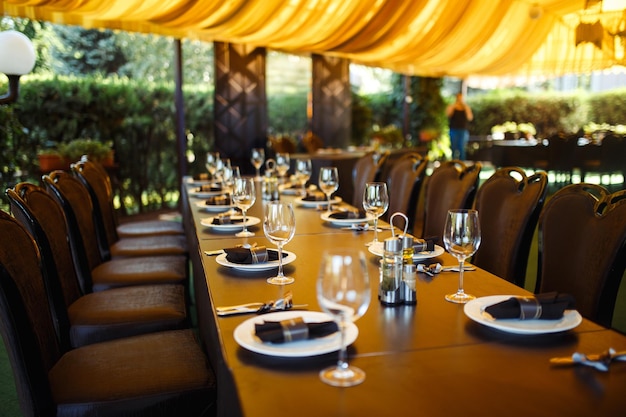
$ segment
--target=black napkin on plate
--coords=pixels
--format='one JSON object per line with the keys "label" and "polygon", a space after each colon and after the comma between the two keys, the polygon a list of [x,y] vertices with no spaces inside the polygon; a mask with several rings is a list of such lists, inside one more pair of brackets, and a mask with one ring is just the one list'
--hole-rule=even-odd
{"label": "black napkin on plate", "polygon": [[494,319],[517,319],[526,320],[533,319],[554,320],[562,318],[565,310],[575,308],[575,300],[573,296],[565,293],[549,292],[527,297],[513,297],[485,308],[485,312],[489,313]]}
{"label": "black napkin on plate", "polygon": [[334,212],[329,215],[329,218],[334,219],[340,220],[353,219],[362,219],[366,218],[366,212],[363,210],[346,210],[348,211],[344,211]]}
{"label": "black napkin on plate", "polygon": [[278,251],[274,250],[269,250],[262,246],[257,246],[249,248],[238,246],[236,247],[223,249],[226,254],[226,258],[229,262],[241,264],[255,264],[278,260]]}
{"label": "black napkin on plate", "polygon": [[231,205],[232,203],[230,195],[216,195],[218,196],[213,196],[207,199],[206,198],[205,204],[208,205]]}
{"label": "black napkin on plate", "polygon": [[327,197],[322,192],[318,191],[307,191],[307,195],[302,198],[303,201],[323,201],[327,200]]}
{"label": "black napkin on plate", "polygon": [[294,341],[311,339],[325,337],[338,331],[338,325],[335,321],[305,323],[301,317],[296,317],[278,322],[272,321],[265,321],[261,324],[255,324],[255,333],[263,342],[270,343],[284,343]]}
{"label": "black napkin on plate", "polygon": [[201,185],[201,186],[197,188],[196,192],[217,192],[222,190],[222,186],[219,184],[207,184],[205,185]]}
{"label": "black napkin on plate", "polygon": [[232,224],[243,223],[243,218],[233,218],[229,215],[221,215],[213,218],[212,223],[214,225],[227,225]]}
{"label": "black napkin on plate", "polygon": [[415,253],[417,253],[427,251],[433,251],[436,243],[437,243],[438,239],[439,238],[433,237],[429,237],[431,238],[418,239],[418,238],[414,239],[414,243],[413,248]]}

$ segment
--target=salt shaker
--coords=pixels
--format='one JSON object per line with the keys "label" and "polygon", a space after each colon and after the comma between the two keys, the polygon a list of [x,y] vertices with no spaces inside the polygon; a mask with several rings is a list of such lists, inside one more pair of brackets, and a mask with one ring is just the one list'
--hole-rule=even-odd
{"label": "salt shaker", "polygon": [[402,304],[401,291],[402,277],[403,271],[402,267],[403,263],[402,256],[402,240],[397,237],[391,237],[384,240],[384,250],[383,257],[380,262],[380,274],[379,297],[382,304],[389,305],[395,305]]}
{"label": "salt shaker", "polygon": [[401,296],[403,303],[409,305],[413,305],[417,303],[416,280],[416,265],[412,263],[410,264],[403,264],[403,273],[401,289]]}

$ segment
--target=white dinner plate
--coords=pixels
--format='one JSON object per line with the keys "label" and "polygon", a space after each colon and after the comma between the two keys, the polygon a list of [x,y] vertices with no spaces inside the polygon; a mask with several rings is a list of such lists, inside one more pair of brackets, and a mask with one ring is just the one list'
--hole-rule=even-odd
{"label": "white dinner plate", "polygon": [[203,180],[195,179],[191,177],[187,177],[184,183],[190,186],[200,187],[200,186],[209,184],[210,182],[210,180],[209,179]]}
{"label": "white dinner plate", "polygon": [[[248,264],[232,263],[226,259],[226,253],[222,253],[216,257],[216,262],[223,266],[230,267],[234,269],[245,271],[264,271],[273,269],[278,268],[278,260],[255,264]],[[283,249],[283,265],[286,265],[292,262],[296,259],[296,255],[292,252],[284,251]]]}
{"label": "white dinner plate", "polygon": [[336,213],[341,213],[336,211],[329,213],[326,211],[319,217],[323,220],[337,226],[347,226],[360,223],[367,222],[371,220],[374,220],[374,216],[368,213],[367,212],[365,218],[343,219],[332,218],[331,216]]}
{"label": "white dinner plate", "polygon": [[193,190],[189,192],[190,197],[201,198],[207,198],[212,197],[218,195],[224,194],[224,190],[216,191],[201,191]]}
{"label": "white dinner plate", "polygon": [[[320,201],[309,201],[303,200],[303,197],[299,197],[294,200],[297,205],[300,205],[304,207],[317,207],[321,205],[325,206],[329,203],[327,199]],[[331,204],[337,204],[341,202],[342,200],[340,197],[336,196],[332,198],[331,199]]]}
{"label": "white dinner plate", "polygon": [[[439,256],[445,253],[444,248],[436,244],[433,251],[425,251],[416,253],[412,256],[414,261],[419,261]],[[383,257],[384,251],[384,243],[381,241],[372,244],[368,248],[369,252],[375,255]]]}
{"label": "white dinner plate", "polygon": [[[201,225],[220,231],[232,231],[243,230],[244,223],[242,222],[231,224],[221,224],[223,225],[216,224],[212,224],[212,222],[215,217],[210,217],[201,219]],[[260,223],[260,219],[256,217],[250,216],[246,216],[246,226],[249,227]],[[243,216],[237,215],[231,217],[231,219],[243,219]]]}
{"label": "white dinner plate", "polygon": [[279,191],[281,194],[288,195],[302,195],[303,191],[307,190],[301,187],[296,188],[292,188],[292,184],[288,183],[289,184],[282,184],[278,186]]}
{"label": "white dinner plate", "polygon": [[235,206],[231,204],[229,205],[214,205],[208,204],[207,205],[205,201],[197,201],[196,204],[197,207],[204,211],[211,212],[221,212],[226,211],[234,207]]}
{"label": "white dinner plate", "polygon": [[560,332],[572,329],[579,325],[582,321],[582,316],[575,310],[566,310],[563,317],[558,320],[543,320],[537,319],[529,320],[507,319],[495,319],[483,310],[487,307],[515,296],[511,295],[496,295],[477,298],[464,305],[464,311],[467,316],[474,321],[486,326],[510,333],[523,334],[543,334]]}
{"label": "white dinner plate", "polygon": [[[341,340],[339,332],[321,338],[292,342],[281,344],[263,343],[255,334],[255,324],[259,324],[266,320],[269,321],[279,321],[298,317],[302,317],[304,321],[308,323],[315,322],[321,322],[332,320],[332,317],[323,312],[307,311],[288,311],[286,312],[276,312],[253,317],[240,324],[234,331],[234,337],[237,343],[242,347],[254,352],[271,356],[288,357],[303,357],[316,356],[339,350],[341,347]],[[353,322],[347,324],[345,331],[346,345],[352,344],[356,339],[358,335],[358,328]]]}

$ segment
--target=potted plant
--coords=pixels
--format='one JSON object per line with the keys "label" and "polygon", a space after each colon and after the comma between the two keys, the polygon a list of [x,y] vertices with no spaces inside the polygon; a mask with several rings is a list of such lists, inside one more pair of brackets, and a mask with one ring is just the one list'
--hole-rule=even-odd
{"label": "potted plant", "polygon": [[65,170],[69,169],[70,164],[79,160],[83,155],[87,155],[89,159],[100,163],[106,166],[113,165],[113,151],[110,144],[87,138],[81,138],[65,143],[58,144],[56,148],[43,151],[38,154],[40,171],[47,172],[58,169]]}

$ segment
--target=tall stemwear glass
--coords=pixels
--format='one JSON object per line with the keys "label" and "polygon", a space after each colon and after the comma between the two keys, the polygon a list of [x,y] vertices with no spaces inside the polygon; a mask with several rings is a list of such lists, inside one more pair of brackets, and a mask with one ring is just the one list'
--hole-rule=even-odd
{"label": "tall stemwear glass", "polygon": [[276,285],[284,285],[294,283],[294,278],[285,276],[283,272],[282,251],[283,245],[289,242],[293,237],[295,233],[295,217],[292,204],[288,203],[271,202],[266,205],[263,227],[266,238],[278,247],[278,261],[279,259],[278,274],[274,277],[268,278],[266,282]]}
{"label": "tall stemwear glass", "polygon": [[284,179],[290,167],[290,157],[288,153],[276,153],[276,169],[280,178]]}
{"label": "tall stemwear glass", "polygon": [[378,218],[387,211],[389,204],[388,192],[386,183],[382,182],[371,182],[366,184],[363,197],[363,207],[366,212],[374,216],[374,239],[368,243],[368,246],[378,242]]}
{"label": "tall stemwear glass", "polygon": [[254,236],[253,232],[248,231],[247,226],[247,219],[246,212],[256,202],[256,196],[254,178],[245,177],[241,178],[236,178],[235,181],[232,197],[235,205],[242,210],[243,218],[243,231],[236,233],[236,237],[245,237]]}
{"label": "tall stemwear glass", "polygon": [[306,195],[306,184],[309,180],[311,176],[312,172],[312,164],[310,159],[306,158],[307,159],[297,159],[295,165],[295,178],[297,182],[301,185],[303,194]]}
{"label": "tall stemwear glass", "polygon": [[466,303],[475,297],[464,292],[463,285],[464,261],[475,253],[480,246],[481,238],[478,211],[474,210],[449,210],[444,228],[443,235],[444,244],[447,251],[459,260],[459,283],[457,292],[453,294],[449,294],[445,296],[445,300],[456,303]]}
{"label": "tall stemwear glass", "polygon": [[328,210],[329,214],[332,210],[331,203],[331,195],[339,189],[339,183],[338,172],[336,167],[321,167],[319,174],[319,179],[318,183],[319,187],[323,193],[327,196],[328,202]]}
{"label": "tall stemwear glass", "polygon": [[206,167],[211,177],[211,180],[215,180],[215,177],[217,169],[218,161],[220,157],[218,152],[209,152],[206,156]]}
{"label": "tall stemwear glass", "polygon": [[358,368],[348,365],[346,339],[345,331],[348,323],[355,321],[365,313],[370,303],[371,293],[365,255],[362,251],[351,249],[337,249],[328,251],[323,254],[321,267],[317,281],[317,294],[318,302],[323,311],[332,316],[337,322],[340,330],[341,340],[341,347],[338,361],[336,365],[322,370],[319,375],[322,381],[333,386],[348,387],[359,384],[365,380],[365,372]]}
{"label": "tall stemwear glass", "polygon": [[261,180],[260,169],[263,164],[265,160],[265,153],[263,148],[254,148],[251,152],[251,162],[254,167],[255,167],[256,173],[256,180]]}

